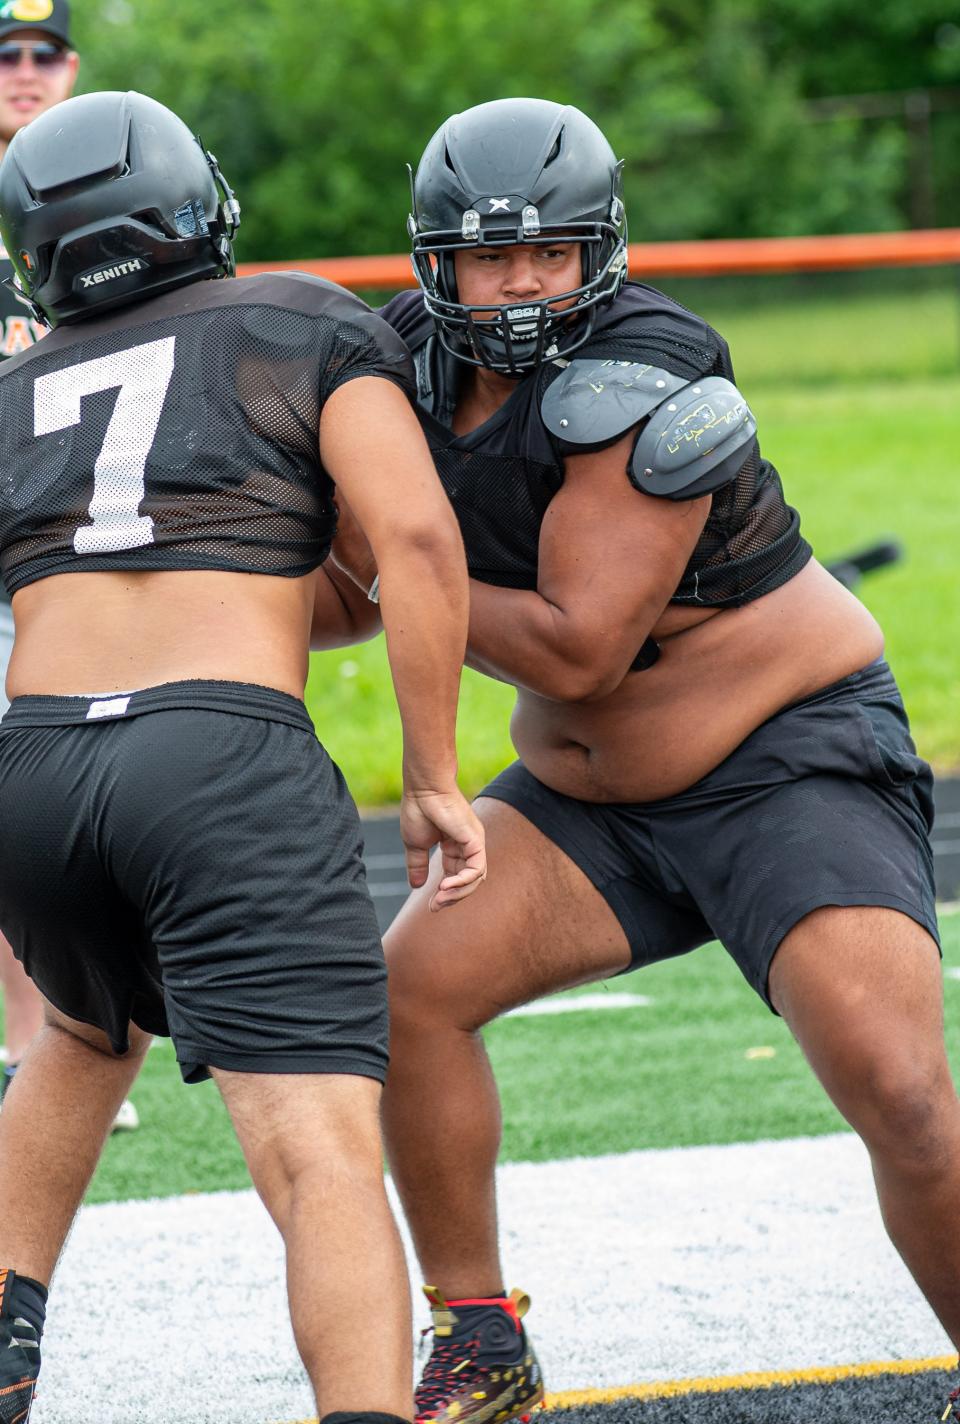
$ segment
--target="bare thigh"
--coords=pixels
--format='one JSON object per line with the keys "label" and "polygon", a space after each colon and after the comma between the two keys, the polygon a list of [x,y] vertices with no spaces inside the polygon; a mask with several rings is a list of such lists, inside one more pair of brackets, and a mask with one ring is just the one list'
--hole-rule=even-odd
{"label": "bare thigh", "polygon": [[768,984],[773,1002],[788,1023],[814,1069],[842,1113],[871,1143],[910,1142],[915,1153],[917,1128],[936,1119],[941,1103],[953,1110],[955,1099],[944,1045],[942,974],[937,948],[927,931],[907,916],[893,910],[871,907],[823,907],[804,918],[787,936],[773,960]]}
{"label": "bare thigh", "polygon": [[380,1082],[361,1076],[318,1073],[277,1074],[238,1072],[212,1068],[212,1074],[230,1116],[254,1184],[282,1233],[287,1231],[296,1183],[310,1181],[318,1206],[332,1209],[369,1185],[382,1193],[382,1150],[379,1120]]}
{"label": "bare thigh", "polygon": [[141,1029],[131,1021],[128,1026],[129,1049],[123,1054],[116,1053],[107,1034],[99,1028],[72,1018],[62,1012],[41,995],[43,1021],[46,1026],[60,1029],[119,1063],[142,1057],[149,1048],[153,1035]]}
{"label": "bare thigh", "polygon": [[511,1008],[551,992],[604,978],[628,967],[631,949],[620,923],[602,895],[569,857],[513,807],[497,799],[480,797],[474,806],[487,831],[488,881],[480,891],[456,906],[431,914],[428,901],[442,870],[435,856],[427,885],[412,894],[384,938],[392,997],[411,997],[464,1029],[475,1028]]}

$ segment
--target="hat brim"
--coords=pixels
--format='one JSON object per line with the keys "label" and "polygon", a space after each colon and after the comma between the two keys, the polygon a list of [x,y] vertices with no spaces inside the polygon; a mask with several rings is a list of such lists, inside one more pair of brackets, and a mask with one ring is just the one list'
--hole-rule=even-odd
{"label": "hat brim", "polygon": [[49,36],[68,48],[70,47],[70,37],[64,28],[51,18],[50,20],[40,21],[10,20],[0,23],[0,40],[12,32],[35,31],[39,34]]}

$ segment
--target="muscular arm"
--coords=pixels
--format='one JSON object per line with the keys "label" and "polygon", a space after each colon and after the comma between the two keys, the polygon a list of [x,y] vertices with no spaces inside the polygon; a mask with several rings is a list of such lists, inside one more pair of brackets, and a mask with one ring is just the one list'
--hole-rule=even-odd
{"label": "muscular arm", "polygon": [[[411,884],[425,883],[429,846],[440,842],[447,872],[433,903],[449,903],[476,886],[485,873],[482,828],[456,787],[455,720],[467,629],[468,580],[459,528],[438,479],[416,416],[400,389],[377,377],[359,377],[338,388],[325,404],[320,421],[320,455],[325,468],[342,491],[370,545],[380,578],[380,611],[403,732],[404,803],[400,818]],[[346,583],[334,588],[347,599]]]}
{"label": "muscular arm", "polygon": [[401,391],[390,382],[363,376],[339,388],[324,407],[320,428],[320,454],[325,467],[345,495],[371,545],[380,578],[380,606],[398,703],[404,727],[404,761],[412,784],[431,785],[452,782],[456,764],[454,730],[460,671],[466,642],[468,585],[461,540],[456,520],[438,480],[416,416]]}
{"label": "muscular arm", "polygon": [[369,640],[382,630],[382,624],[378,606],[370,601],[363,590],[337,566],[331,557],[317,571],[315,578],[314,604],[311,632],[311,650],[333,649]]}
{"label": "muscular arm", "polygon": [[470,581],[469,664],[481,671],[556,701],[575,701],[604,697],[617,687],[679,583],[709,512],[710,496],[678,503],[641,494],[631,485],[626,473],[634,432],[603,451],[567,458],[564,485],[548,507],[541,529],[537,591],[504,589]]}

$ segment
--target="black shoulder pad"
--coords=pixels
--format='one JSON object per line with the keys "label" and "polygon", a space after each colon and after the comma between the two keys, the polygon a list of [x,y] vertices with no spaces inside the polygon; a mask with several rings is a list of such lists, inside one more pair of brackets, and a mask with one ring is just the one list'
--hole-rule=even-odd
{"label": "black shoulder pad", "polygon": [[685,387],[656,410],[638,439],[628,473],[633,484],[642,492],[672,499],[691,499],[712,491],[731,481],[743,465],[756,435],[756,421],[741,392],[729,381],[720,377],[706,377]]}
{"label": "black shoulder pad", "polygon": [[687,384],[687,379],[642,362],[589,359],[573,359],[562,374],[548,388],[542,400],[541,413],[547,429],[572,446],[591,446],[611,440],[631,428],[663,402]]}

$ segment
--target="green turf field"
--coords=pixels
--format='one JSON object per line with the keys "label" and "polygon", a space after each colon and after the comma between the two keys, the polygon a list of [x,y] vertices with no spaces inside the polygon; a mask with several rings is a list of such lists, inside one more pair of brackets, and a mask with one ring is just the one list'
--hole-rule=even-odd
{"label": "green turf field", "polygon": [[[681,1145],[741,1142],[834,1132],[844,1126],[811,1074],[783,1023],[768,1013],[720,947],[713,944],[687,956],[609,982],[608,992],[631,992],[651,998],[649,1007],[506,1019],[490,1027],[485,1034],[503,1094],[505,1129],[503,1159],[539,1161]],[[247,1187],[248,1177],[214,1085],[182,1086],[169,1042],[152,1051],[133,1095],[142,1119],[141,1131],[110,1140],[88,1198],[93,1202]],[[946,977],[948,1041],[955,1072],[960,1082],[960,981]],[[960,913],[942,921],[946,968],[960,968]]]}
{"label": "green turf field", "polygon": [[[901,683],[919,748],[942,771],[960,767],[960,599],[957,594],[960,505],[957,495],[957,414],[960,401],[960,302],[944,288],[926,283],[918,290],[859,290],[837,304],[814,292],[806,301],[767,302],[748,308],[698,304],[729,338],[740,381],[758,416],[763,451],[781,470],[789,501],[799,507],[805,532],[823,561],[892,534],[906,546],[906,562],[866,579],[859,593],[887,631],[887,654]],[[397,800],[399,793],[400,737],[382,639],[358,648],[314,655],[306,697],[322,738],[342,767],[357,800],[367,807]],[[507,728],[513,690],[467,672],[464,677],[459,738],[462,786],[472,794],[512,757]],[[709,283],[700,283],[696,295],[709,297]]]}

